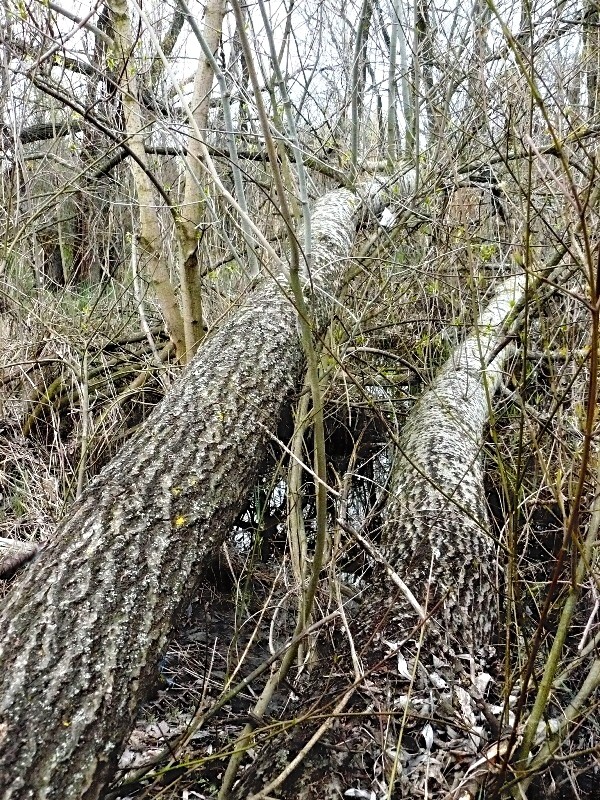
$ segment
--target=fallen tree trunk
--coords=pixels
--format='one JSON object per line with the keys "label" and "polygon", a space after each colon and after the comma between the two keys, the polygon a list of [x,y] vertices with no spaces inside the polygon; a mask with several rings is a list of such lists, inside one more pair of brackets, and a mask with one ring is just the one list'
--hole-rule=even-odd
{"label": "fallen tree trunk", "polygon": [[411,413],[402,432],[397,462],[392,477],[383,536],[383,548],[390,563],[409,580],[415,594],[427,611],[437,609],[427,627],[427,638],[442,639],[447,652],[475,652],[488,644],[495,623],[496,589],[496,548],[489,527],[485,496],[482,452],[484,428],[489,418],[493,396],[499,385],[503,363],[511,348],[505,349],[490,361],[500,341],[505,337],[504,324],[522,293],[524,285],[522,278],[516,277],[507,280],[497,291],[490,303],[480,316],[474,330],[443,366],[430,389],[424,393]]}
{"label": "fallen tree trunk", "polygon": [[521,278],[508,279],[479,318],[475,331],[460,345],[409,415],[398,448],[398,457],[393,471],[382,543],[389,568],[366,589],[366,600],[338,637],[334,652],[324,653],[283,730],[273,737],[273,724],[266,726],[268,742],[234,789],[234,798],[257,800],[269,797],[328,800],[341,797],[441,797],[471,798],[488,767],[486,759],[469,772],[490,739],[497,735],[492,718],[482,717],[482,695],[491,677],[487,671],[497,603],[496,549],[488,523],[484,493],[481,449],[492,396],[498,385],[507,350],[494,357],[494,351],[503,336],[503,325],[524,288]]}
{"label": "fallen tree trunk", "polygon": [[[180,380],[151,415],[143,429],[95,479],[61,525],[54,540],[36,557],[7,601],[0,622],[0,795],[4,800],[96,798],[113,774],[124,740],[133,725],[137,708],[155,679],[159,659],[178,614],[191,601],[208,559],[223,541],[256,478],[269,440],[301,372],[303,360],[295,310],[281,287],[286,278],[280,274],[279,281],[265,280],[225,325],[207,341]],[[314,259],[310,279],[310,305],[317,331],[327,323],[353,237],[359,200],[352,192],[334,191],[317,203],[312,222]]]}

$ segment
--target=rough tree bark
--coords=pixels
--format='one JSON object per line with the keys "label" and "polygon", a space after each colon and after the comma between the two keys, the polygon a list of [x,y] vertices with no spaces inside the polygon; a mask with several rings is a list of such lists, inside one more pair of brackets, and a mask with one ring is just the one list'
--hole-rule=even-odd
{"label": "rough tree bark", "polygon": [[497,604],[496,549],[487,519],[481,451],[491,398],[499,382],[507,349],[494,357],[494,351],[503,336],[503,325],[524,288],[521,277],[507,279],[481,316],[472,334],[459,346],[411,412],[403,431],[391,479],[386,521],[382,534],[382,549],[396,580],[385,574],[376,577],[346,630],[339,633],[334,652],[325,651],[282,733],[272,736],[272,724],[267,727],[269,741],[234,789],[236,799],[281,798],[332,800],[341,797],[434,797],[473,798],[487,766],[484,759],[474,771],[467,772],[485,748],[490,721],[481,716],[482,691],[492,677],[487,673]]}
{"label": "rough tree bark", "polygon": [[524,279],[518,276],[506,280],[479,318],[473,332],[456,350],[440,371],[432,386],[420,399],[407,420],[399,446],[399,456],[391,481],[391,495],[387,505],[383,547],[389,562],[406,577],[415,594],[427,611],[439,606],[427,627],[427,638],[443,637],[445,650],[474,653],[488,644],[495,623],[496,549],[489,527],[485,496],[482,452],[484,428],[489,418],[492,398],[500,382],[504,360],[511,349],[506,347],[490,361],[500,341],[505,339],[504,323],[524,291]]}
{"label": "rough tree bark", "polygon": [[[97,798],[114,771],[123,742],[132,727],[137,709],[155,676],[159,659],[179,612],[191,601],[208,559],[224,539],[255,480],[272,433],[301,372],[303,360],[295,310],[283,291],[285,276],[279,274],[279,284],[265,280],[226,324],[207,340],[179,382],[149,417],[146,425],[92,483],[60,527],[54,541],[39,554],[8,599],[0,620],[0,796],[4,800]],[[354,233],[359,197],[346,190],[337,190],[317,202],[312,222],[314,259],[309,300],[317,330],[326,325]]]}

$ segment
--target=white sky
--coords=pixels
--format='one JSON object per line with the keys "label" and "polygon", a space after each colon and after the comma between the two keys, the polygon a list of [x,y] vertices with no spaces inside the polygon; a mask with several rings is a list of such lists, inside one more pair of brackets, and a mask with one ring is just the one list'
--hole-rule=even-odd
{"label": "white sky", "polygon": [[[303,109],[308,123],[319,124],[331,113],[341,116],[347,113],[349,73],[353,33],[356,27],[360,0],[297,0],[293,14],[292,36],[284,67],[287,71],[289,89],[295,101],[299,103],[308,80],[310,88]],[[565,59],[575,65],[579,42],[578,26],[569,27],[569,20],[576,20],[580,13],[575,0],[559,7],[551,0],[540,0],[530,6],[537,40],[562,26],[565,32],[554,41],[549,41],[538,55],[541,75],[551,86],[568,83],[569,74],[564,74]],[[436,58],[448,68],[451,78],[471,62],[473,43],[473,6],[487,8],[485,0],[473,0],[466,4],[436,0],[431,5],[431,22],[436,34]],[[32,14],[24,13],[18,0],[7,0],[14,11],[13,34],[27,40],[36,35],[40,46],[35,58],[52,46],[52,37],[40,35],[48,29],[48,9],[44,0],[25,0]],[[367,79],[367,87],[373,87],[373,76],[383,104],[387,105],[387,74],[388,54],[375,15],[369,45],[369,59],[375,73]],[[66,38],[66,51],[78,59],[87,60],[93,46],[93,36],[79,31],[70,36],[77,24],[51,11],[51,31],[55,39]],[[485,67],[483,78],[493,93],[496,76],[504,76],[513,60],[502,39],[498,22],[492,17],[487,40],[488,49],[497,51],[501,55]],[[200,47],[185,24],[172,59],[173,69],[179,81],[193,77]],[[159,37],[165,34],[173,13],[174,0],[145,0],[143,7]],[[250,5],[250,13],[255,35],[255,56],[267,75],[271,74],[261,18],[257,6]],[[503,0],[501,6],[504,19],[515,34],[519,33],[526,4],[515,0]],[[267,0],[277,46],[281,41],[286,7],[283,0]],[[57,4],[82,17],[103,5],[102,0],[59,0]],[[228,45],[234,28],[233,15],[228,13],[225,22],[226,59],[229,55]],[[202,27],[203,3],[198,0],[189,0],[188,4]],[[400,6],[407,25],[412,19],[412,7],[405,1]],[[14,80],[13,90],[17,98],[25,92],[25,83]],[[142,26],[141,40],[149,55],[152,50],[149,37],[144,35]],[[386,22],[390,20],[390,3],[382,0]],[[435,81],[449,81],[448,76],[434,73]],[[375,118],[375,93],[371,91],[372,117]],[[460,89],[455,98],[455,109],[460,107]],[[409,51],[412,44],[412,34],[409,30],[407,37]],[[71,76],[72,85],[76,88],[79,78]],[[97,23],[98,12],[90,20]],[[135,3],[130,3],[131,11],[135,12]]]}

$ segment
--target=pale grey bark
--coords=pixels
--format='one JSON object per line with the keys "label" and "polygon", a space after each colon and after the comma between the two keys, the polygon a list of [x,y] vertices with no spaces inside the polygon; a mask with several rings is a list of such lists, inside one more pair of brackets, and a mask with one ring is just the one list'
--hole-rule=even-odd
{"label": "pale grey bark", "polygon": [[[180,250],[180,260],[179,269],[186,351],[186,363],[191,360],[204,336],[202,298],[201,271],[198,256],[200,242],[198,231],[204,216],[204,193],[200,163],[202,156],[202,140],[198,138],[198,134],[205,136],[210,108],[211,90],[215,75],[210,61],[205,57],[199,59],[195,77],[192,101],[190,109],[195,127],[187,141],[186,176],[183,201],[176,223]],[[205,6],[204,27],[204,41],[213,58],[219,46],[226,7],[225,0],[210,0]]]}
{"label": "pale grey bark", "polygon": [[[491,358],[503,335],[503,325],[523,291],[524,281],[517,277],[506,280],[480,317],[473,333],[459,346],[409,416],[399,444],[399,455],[393,473],[382,542],[388,563],[401,581],[381,577],[370,586],[363,605],[337,640],[335,654],[323,654],[308,687],[303,690],[303,702],[289,713],[295,722],[269,741],[233,792],[238,800],[261,800],[273,796],[298,800],[334,800],[352,789],[364,792],[353,796],[395,797],[446,797],[449,789],[461,787],[452,797],[472,798],[464,773],[486,747],[486,724],[476,703],[485,682],[486,651],[494,627],[496,599],[496,551],[488,523],[484,496],[482,452],[484,430],[507,350]],[[299,752],[304,756],[295,770],[289,770]],[[335,707],[336,719],[323,723]],[[348,644],[353,639],[354,658]]]}
{"label": "pale grey bark", "polygon": [[[142,430],[102,472],[73,507],[54,539],[30,565],[4,607],[0,621],[0,791],[2,800],[96,798],[112,775],[123,743],[133,723],[137,709],[152,682],[168,635],[180,611],[191,601],[207,561],[223,540],[243,504],[263,460],[266,446],[301,372],[303,360],[294,308],[275,282],[264,281],[242,307],[201,349],[176,386],[153,412]],[[316,330],[326,325],[354,234],[358,197],[341,189],[319,200],[313,213],[313,261],[309,297]]]}
{"label": "pale grey bark", "polygon": [[407,420],[399,447],[400,453],[392,479],[393,489],[387,507],[387,522],[384,533],[384,547],[389,561],[409,577],[417,597],[428,610],[441,603],[431,628],[437,627],[452,649],[451,638],[470,652],[487,644],[494,622],[493,609],[496,603],[495,548],[489,530],[484,491],[482,449],[483,429],[489,417],[491,400],[500,380],[506,350],[488,363],[497,345],[503,322],[523,292],[523,280],[518,277],[508,279],[482,314],[473,333],[458,348],[442,369],[431,387],[421,398]]}
{"label": "pale grey bark", "polygon": [[139,221],[139,251],[145,261],[146,269],[178,357],[182,359],[186,351],[184,324],[175,291],[171,281],[169,267],[164,254],[164,246],[159,216],[155,202],[154,186],[146,165],[144,140],[146,124],[138,98],[138,88],[139,80],[134,57],[135,41],[127,0],[107,0],[114,36],[114,43],[111,54],[118,66],[124,124],[130,149],[137,158],[130,163],[137,194]]}

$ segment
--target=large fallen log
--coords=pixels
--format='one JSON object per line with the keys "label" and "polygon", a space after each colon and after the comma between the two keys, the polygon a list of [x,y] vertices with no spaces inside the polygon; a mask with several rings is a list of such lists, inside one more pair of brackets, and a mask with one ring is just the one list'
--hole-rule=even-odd
{"label": "large fallen log", "polygon": [[423,394],[409,416],[403,431],[392,479],[383,534],[383,548],[390,563],[406,577],[426,610],[437,609],[426,628],[427,638],[443,639],[445,650],[474,653],[488,644],[495,622],[494,610],[497,604],[496,547],[490,529],[485,498],[482,451],[484,430],[489,418],[493,396],[499,386],[504,361],[512,349],[505,348],[493,358],[499,342],[505,340],[505,323],[524,292],[524,278],[516,275],[502,284],[480,316],[474,329],[443,366],[429,390]]}
{"label": "large fallen log", "polygon": [[[151,686],[170,630],[193,596],[208,560],[223,541],[257,476],[269,440],[301,373],[303,358],[295,310],[285,292],[286,278],[279,274],[279,283],[266,279],[222,328],[208,340],[182,377],[148,419],[143,429],[95,479],[58,529],[56,537],[31,564],[4,606],[0,620],[0,794],[3,800],[97,798],[113,774],[124,740],[133,725],[137,708]],[[317,202],[312,221],[314,258],[307,290],[316,330],[326,325],[354,235],[358,196],[338,189]]]}
{"label": "large fallen log", "polygon": [[[281,732],[274,735],[272,723],[265,728],[267,742],[232,792],[237,800],[276,798],[332,800],[341,797],[434,797],[473,798],[496,755],[482,756],[500,729],[482,702],[485,688],[492,677],[487,671],[497,610],[496,548],[489,525],[484,494],[482,453],[484,430],[507,350],[494,354],[504,336],[503,327],[525,287],[522,277],[508,278],[481,315],[473,332],[456,350],[409,415],[397,449],[398,454],[391,478],[382,545],[388,566],[365,591],[365,600],[336,640],[334,651],[325,651]],[[258,729],[254,750],[263,742]]]}

